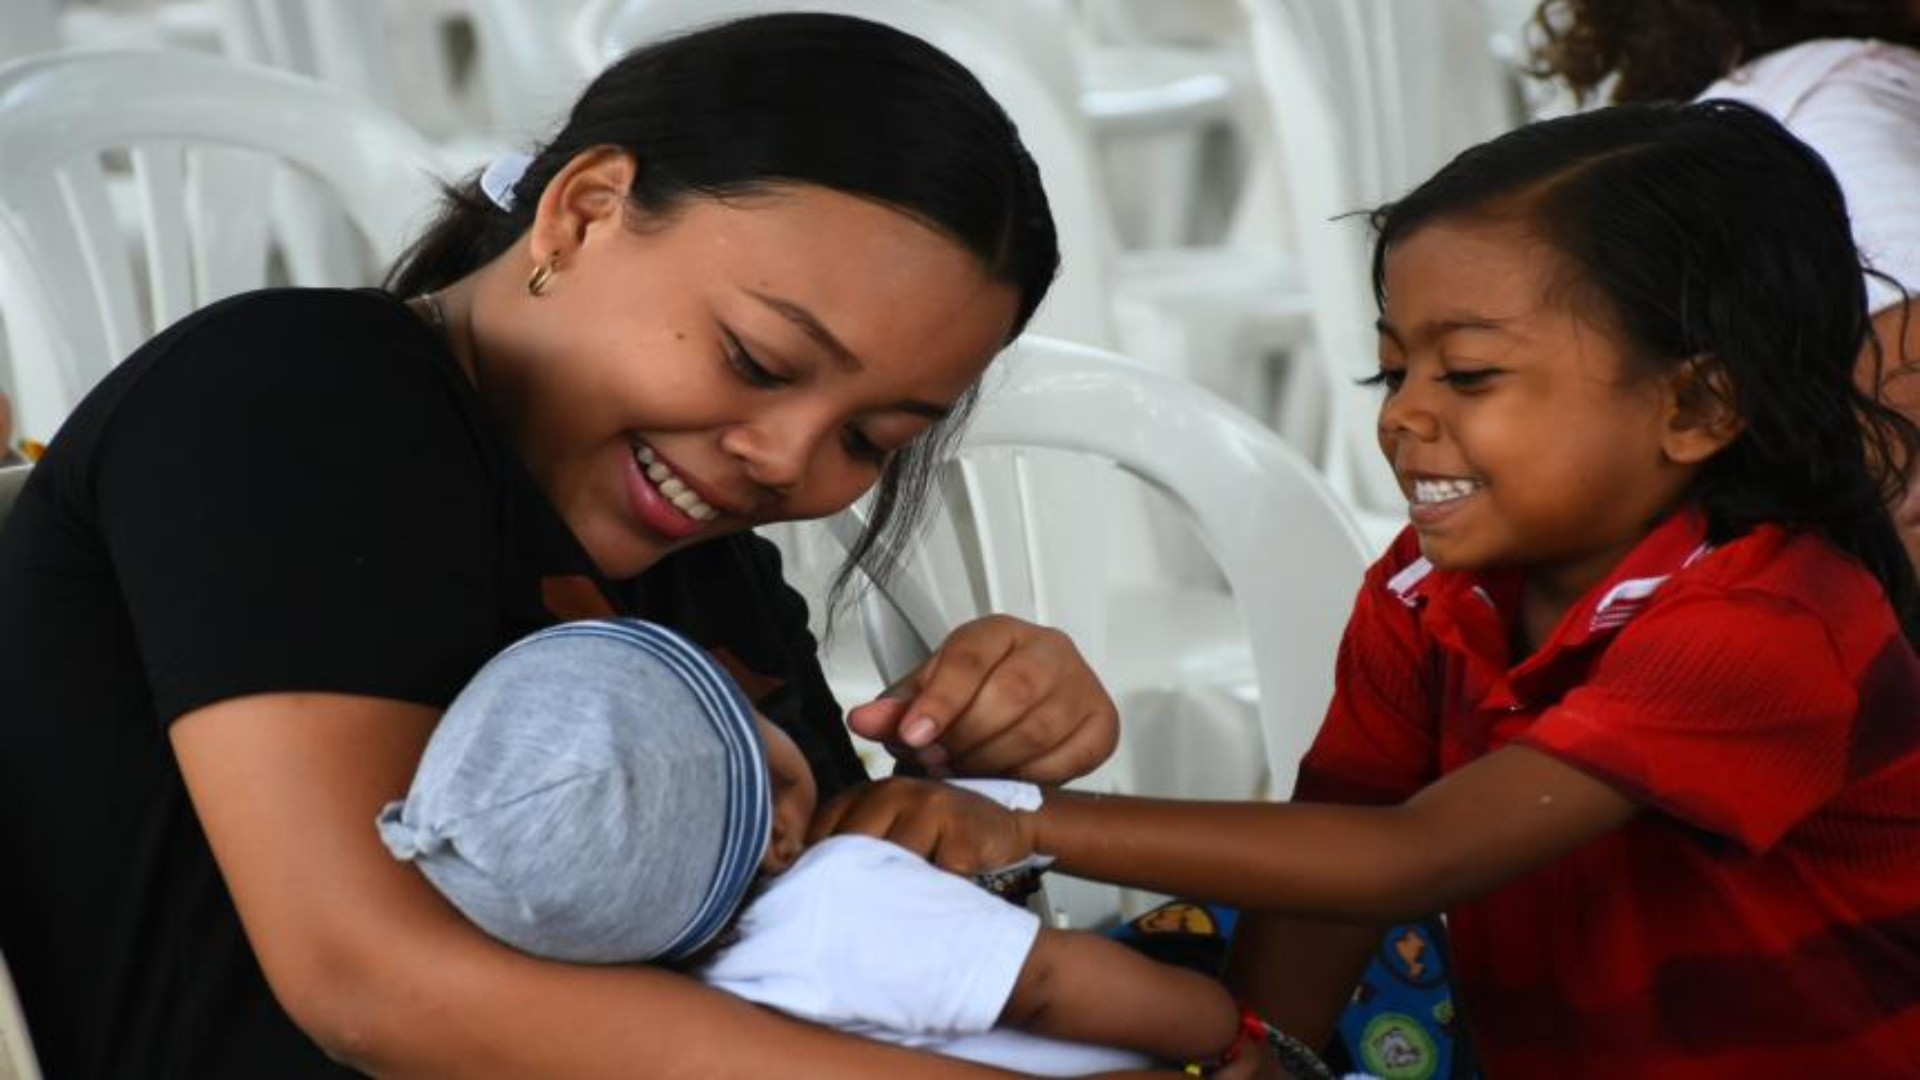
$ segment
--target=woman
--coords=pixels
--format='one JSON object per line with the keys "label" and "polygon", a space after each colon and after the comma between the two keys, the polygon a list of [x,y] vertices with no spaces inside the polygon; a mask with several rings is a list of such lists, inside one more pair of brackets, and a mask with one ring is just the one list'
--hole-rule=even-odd
{"label": "woman", "polygon": [[[741,20],[638,51],[602,75],[498,202],[461,190],[380,291],[279,290],[235,298],[190,317],[136,352],[84,402],[52,444],[0,540],[0,859],[8,868],[0,935],[50,1075],[409,1075],[481,1070],[508,1075],[978,1075],[974,1069],[777,1020],[667,971],[544,963],[492,943],[379,846],[375,813],[401,794],[444,704],[493,651],[532,628],[563,618],[623,612],[671,624],[713,651],[803,748],[825,792],[862,778],[793,595],[754,525],[832,514],[877,485],[876,528],[858,552],[871,561],[891,549],[917,508],[931,458],[991,357],[1027,323],[1057,267],[1053,227],[1035,169],[1008,121],[966,71],[923,43],[874,24],[819,15]],[[1058,780],[1092,768],[1117,738],[1112,703],[1061,635],[997,619],[956,632],[917,683],[910,743],[964,740],[966,769]]]}

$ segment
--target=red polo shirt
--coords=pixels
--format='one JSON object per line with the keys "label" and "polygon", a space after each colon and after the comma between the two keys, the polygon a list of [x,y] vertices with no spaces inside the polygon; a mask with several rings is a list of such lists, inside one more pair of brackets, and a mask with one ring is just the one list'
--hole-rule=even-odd
{"label": "red polo shirt", "polygon": [[1875,579],[1822,540],[1767,526],[1716,549],[1705,543],[1703,519],[1690,509],[1668,518],[1567,614],[1537,653],[1514,664],[1507,645],[1523,582],[1519,571],[1472,573],[1433,570],[1409,530],[1367,574],[1341,649],[1334,703],[1301,772],[1296,798],[1310,802],[1397,803],[1444,774],[1511,741],[1551,754],[1628,793],[1648,810],[1623,828],[1449,913],[1459,997],[1489,1077],[1920,1076],[1920,667]]}

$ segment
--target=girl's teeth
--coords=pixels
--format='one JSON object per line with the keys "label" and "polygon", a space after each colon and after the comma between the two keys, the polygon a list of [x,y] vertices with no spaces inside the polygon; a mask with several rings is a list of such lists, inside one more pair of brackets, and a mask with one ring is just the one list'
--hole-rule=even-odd
{"label": "girl's teeth", "polygon": [[642,444],[636,447],[635,452],[635,456],[643,466],[650,466],[654,464],[656,460],[656,456],[649,446]]}
{"label": "girl's teeth", "polygon": [[1447,501],[1468,496],[1478,489],[1481,485],[1472,480],[1421,480],[1414,483],[1414,501],[1419,504],[1426,504]]}
{"label": "girl's teeth", "polygon": [[657,484],[666,480],[672,475],[670,471],[664,464],[654,462],[648,464],[646,468],[646,474],[649,479]]}
{"label": "girl's teeth", "polygon": [[662,493],[670,500],[678,501],[681,496],[688,493],[688,489],[678,478],[670,476],[659,483],[659,487]]}

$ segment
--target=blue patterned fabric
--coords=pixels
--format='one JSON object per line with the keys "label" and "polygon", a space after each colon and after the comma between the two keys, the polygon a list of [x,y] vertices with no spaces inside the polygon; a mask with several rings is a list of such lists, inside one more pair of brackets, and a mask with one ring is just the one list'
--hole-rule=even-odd
{"label": "blue patterned fabric", "polygon": [[[1344,1070],[1385,1080],[1472,1080],[1479,1074],[1454,1006],[1449,980],[1450,965],[1443,926],[1436,919],[1388,928],[1339,1023],[1337,1045],[1327,1047],[1323,1055],[1336,1073]],[[1234,908],[1175,899],[1111,930],[1109,935],[1158,960],[1219,976],[1238,916]]]}

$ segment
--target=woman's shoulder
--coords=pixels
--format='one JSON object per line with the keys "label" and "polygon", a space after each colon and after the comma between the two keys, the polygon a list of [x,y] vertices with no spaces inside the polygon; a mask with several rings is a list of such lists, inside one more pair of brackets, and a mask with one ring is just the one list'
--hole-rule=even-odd
{"label": "woman's shoulder", "polygon": [[449,418],[473,412],[473,393],[441,339],[394,297],[376,290],[281,288],[238,294],[195,312],[158,334],[107,375],[74,412],[79,427],[106,424],[113,415],[150,407],[198,420],[242,410],[292,421],[304,417],[325,421],[359,413],[375,402],[402,405],[439,400]]}
{"label": "woman's shoulder", "polygon": [[274,288],[236,294],[189,315],[149,343],[164,350],[191,349],[198,352],[240,350],[253,362],[269,364],[326,353],[338,364],[350,368],[360,361],[397,352],[432,354],[446,351],[438,336],[396,297],[376,289]]}

